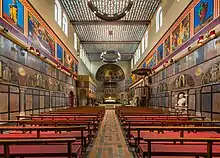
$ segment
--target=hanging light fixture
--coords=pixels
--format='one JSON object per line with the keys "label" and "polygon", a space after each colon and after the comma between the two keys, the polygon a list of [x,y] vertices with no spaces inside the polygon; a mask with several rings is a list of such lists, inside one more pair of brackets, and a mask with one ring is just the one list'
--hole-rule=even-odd
{"label": "hanging light fixture", "polygon": [[121,54],[119,52],[115,51],[105,51],[101,53],[100,57],[103,62],[112,63],[113,63],[117,62],[121,60]]}
{"label": "hanging light fixture", "polygon": [[133,4],[133,0],[123,0],[123,3],[118,3],[118,0],[106,0],[104,3],[100,0],[88,0],[87,5],[88,3],[88,6],[95,15],[101,19],[105,21],[116,21],[122,18],[127,14],[128,14],[131,9],[131,8]]}

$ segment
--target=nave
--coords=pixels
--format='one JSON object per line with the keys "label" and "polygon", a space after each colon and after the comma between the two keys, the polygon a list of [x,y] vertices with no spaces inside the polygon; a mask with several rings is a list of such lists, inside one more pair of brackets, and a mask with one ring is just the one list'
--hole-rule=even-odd
{"label": "nave", "polygon": [[220,157],[220,37],[220,0],[0,0],[0,158],[116,158],[215,158]]}
{"label": "nave", "polygon": [[17,120],[5,120],[6,125],[0,126],[0,157],[9,158],[20,158],[53,157],[62,158],[66,157],[71,158],[73,157],[78,158],[86,157],[87,158],[133,158],[139,157],[152,158],[166,158],[170,157],[181,158],[211,158],[220,157],[220,133],[219,121],[210,121],[201,116],[181,114],[181,115],[174,112],[170,113],[160,108],[119,107],[109,110],[102,107],[82,107],[80,108],[72,108],[50,112],[46,112],[38,114],[34,114],[27,116],[17,116]]}

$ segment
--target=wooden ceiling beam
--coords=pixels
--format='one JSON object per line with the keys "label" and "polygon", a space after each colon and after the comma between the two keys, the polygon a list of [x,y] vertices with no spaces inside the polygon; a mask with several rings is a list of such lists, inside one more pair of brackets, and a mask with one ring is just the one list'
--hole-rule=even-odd
{"label": "wooden ceiling beam", "polygon": [[75,21],[71,20],[70,22],[74,25],[148,25],[150,24],[150,20],[142,21],[137,20],[135,21],[116,21],[112,22],[102,21]]}

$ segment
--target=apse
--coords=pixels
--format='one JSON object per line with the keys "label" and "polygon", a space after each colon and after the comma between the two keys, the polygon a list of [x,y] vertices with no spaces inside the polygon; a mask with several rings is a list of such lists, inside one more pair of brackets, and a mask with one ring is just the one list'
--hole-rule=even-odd
{"label": "apse", "polygon": [[102,66],[98,69],[98,70],[96,74],[96,79],[97,81],[106,82],[114,82],[123,81],[125,79],[125,75],[123,70],[122,69],[122,68],[117,65],[113,64],[106,64]]}

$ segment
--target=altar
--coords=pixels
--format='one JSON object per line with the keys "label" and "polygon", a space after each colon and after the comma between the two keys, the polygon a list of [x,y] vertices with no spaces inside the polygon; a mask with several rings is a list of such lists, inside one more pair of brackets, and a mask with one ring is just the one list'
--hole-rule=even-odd
{"label": "altar", "polygon": [[121,106],[121,104],[107,103],[109,104],[99,104],[99,106],[104,107],[106,108],[104,109],[114,109],[119,106]]}

